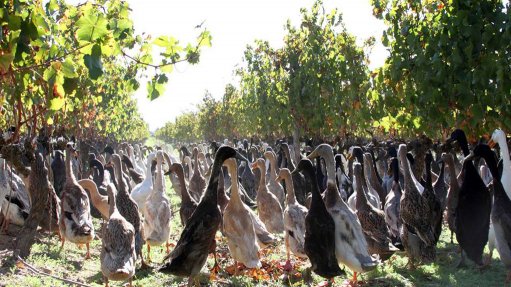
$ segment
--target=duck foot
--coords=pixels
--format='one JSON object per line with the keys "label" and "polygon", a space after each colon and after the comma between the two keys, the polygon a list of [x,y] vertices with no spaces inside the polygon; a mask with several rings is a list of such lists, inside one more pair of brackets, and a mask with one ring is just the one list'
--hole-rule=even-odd
{"label": "duck foot", "polygon": [[89,243],[86,243],[86,247],[87,251],[85,256],[85,260],[90,259],[91,259],[90,248]]}
{"label": "duck foot", "polygon": [[335,280],[336,279],[332,278],[331,279],[321,282],[316,286],[318,287],[322,287],[333,286],[334,282],[335,284]]}
{"label": "duck foot", "polygon": [[491,264],[492,259],[492,255],[491,254],[485,258],[483,262],[484,265],[486,266],[490,266]]}
{"label": "duck foot", "polygon": [[221,271],[221,269],[218,263],[216,261],[213,266],[210,270],[210,272],[216,274]]}
{"label": "duck foot", "polygon": [[140,269],[145,270],[153,268],[142,259],[141,265]]}
{"label": "duck foot", "polygon": [[461,257],[459,261],[456,266],[456,268],[463,268],[467,267],[464,254],[463,250],[461,250]]}
{"label": "duck foot", "polygon": [[288,273],[292,271],[293,271],[294,267],[290,260],[288,258],[284,264],[280,263],[280,266],[284,272]]}

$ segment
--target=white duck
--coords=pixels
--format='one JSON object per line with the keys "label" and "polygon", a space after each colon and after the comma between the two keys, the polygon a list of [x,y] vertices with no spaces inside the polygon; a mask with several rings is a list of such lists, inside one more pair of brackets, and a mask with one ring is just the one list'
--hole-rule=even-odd
{"label": "white duck", "polygon": [[135,186],[132,191],[131,196],[138,206],[141,213],[143,213],[148,196],[150,195],[153,189],[153,179],[151,171],[151,163],[155,157],[155,153],[148,154],[147,161],[146,175],[145,180]]}
{"label": "white duck", "polygon": [[500,129],[496,129],[493,133],[491,139],[489,143],[490,147],[494,147],[497,142],[500,148],[500,156],[503,162],[503,169],[501,177],[501,182],[506,193],[511,200],[511,162],[505,133]]}
{"label": "white duck", "polygon": [[150,246],[158,246],[167,243],[167,253],[169,253],[169,246],[168,242],[170,233],[170,229],[171,213],[169,200],[165,194],[166,189],[162,165],[164,159],[162,151],[158,151],[156,155],[157,163],[157,167],[154,187],[151,193],[145,203],[145,208],[143,209],[144,219],[144,239],[146,240],[148,251],[148,261],[150,261]]}
{"label": "white duck", "polygon": [[262,266],[258,256],[259,247],[256,241],[256,236],[253,223],[247,207],[243,204],[239,193],[237,175],[237,167],[236,160],[232,158],[225,160],[223,165],[228,167],[227,168],[232,180],[231,191],[231,197],[224,210],[223,217],[223,231],[227,239],[228,246],[232,256],[235,261],[235,273],[237,273],[237,266],[236,262],[240,262],[249,268],[258,268]]}
{"label": "white duck", "polygon": [[144,167],[146,166],[143,167],[139,165],[137,160],[135,156],[134,149],[132,145],[129,145],[128,148],[128,155],[132,163],[135,170],[136,171],[141,174],[144,174]]}

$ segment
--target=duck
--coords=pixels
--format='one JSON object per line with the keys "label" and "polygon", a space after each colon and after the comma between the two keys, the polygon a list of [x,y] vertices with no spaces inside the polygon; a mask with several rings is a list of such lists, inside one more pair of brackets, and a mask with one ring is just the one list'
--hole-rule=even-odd
{"label": "duck", "polygon": [[[483,157],[494,179],[493,186],[493,202],[491,212],[491,220],[495,237],[496,247],[501,259],[507,270],[506,284],[511,283],[511,200],[507,194],[503,184],[502,177],[499,178],[500,174],[498,170],[496,155],[490,148],[490,146],[483,144],[478,144],[474,149],[471,156],[476,157]],[[501,156],[505,157],[505,156],[509,157],[509,155],[502,152],[507,150],[507,142],[501,141],[499,145],[501,149]]]}
{"label": "duck", "polygon": [[[482,257],[484,249],[488,241],[491,207],[491,195],[479,174],[471,159],[464,160],[462,168],[464,175],[463,181],[460,187],[457,207],[455,221],[456,228],[455,232],[457,240],[462,250],[461,257],[458,267],[465,266],[465,255],[472,261],[479,266],[483,266]],[[457,129],[451,134],[450,141],[456,140],[459,143],[465,157],[470,157],[468,143],[465,134],[461,129]]]}
{"label": "duck", "polygon": [[108,184],[111,183],[111,174],[107,171],[105,171],[104,165],[100,160],[96,158],[97,159],[91,159],[89,162],[89,167],[92,171],[92,179],[96,185],[100,194],[105,196],[108,197],[106,189]]}
{"label": "duck", "polygon": [[[304,177],[301,173],[292,174],[293,186],[295,195],[297,202],[303,206],[305,205],[306,195],[304,191],[306,184]],[[286,143],[281,143],[281,149],[283,152],[286,159],[287,167],[290,171],[295,170],[296,166],[290,151],[290,146]]]}
{"label": "duck", "polygon": [[110,208],[109,204],[108,197],[100,194],[96,184],[93,180],[87,179],[83,179],[76,182],[87,192],[88,197],[90,198],[91,208],[91,216],[98,218],[97,216],[92,216],[92,205],[94,207],[103,219],[108,220],[110,212]]}
{"label": "duck", "polygon": [[127,181],[123,178],[121,157],[117,154],[112,154],[111,158],[113,163],[113,172],[115,180],[117,184],[116,205],[119,212],[125,219],[133,225],[135,232],[135,249],[137,256],[141,260],[142,268],[146,268],[150,267],[146,263],[142,255],[142,248],[144,243],[143,232],[143,228],[138,206],[129,193]]}
{"label": "duck", "polygon": [[374,190],[378,197],[380,204],[378,207],[380,209],[383,207],[386,196],[386,192],[383,187],[379,180],[381,180],[378,175],[375,168],[375,164],[371,153],[364,153],[363,157],[364,163],[363,167],[364,169],[365,178],[366,184],[368,188]]}
{"label": "duck", "polygon": [[86,244],[87,250],[85,257],[86,260],[91,258],[89,245],[95,235],[94,228],[92,221],[92,217],[90,213],[90,202],[86,192],[78,183],[72,170],[72,166],[71,159],[74,149],[71,143],[68,143],[66,147],[66,182],[63,188],[61,198],[61,214],[59,222],[59,226],[62,243],[61,248],[63,248],[66,240],[78,244]]}
{"label": "duck", "polygon": [[442,161],[444,162],[448,170],[449,178],[449,187],[447,193],[445,208],[445,217],[448,224],[448,227],[451,232],[450,241],[453,244],[453,236],[455,232],[456,228],[456,219],[455,221],[456,213],[456,208],[458,203],[459,193],[460,188],[458,183],[453,155],[451,153],[447,153],[443,152],[441,156]]}
{"label": "duck", "polygon": [[[138,160],[137,162],[137,157],[135,154],[135,150],[134,146],[128,144],[127,151],[129,159],[132,164],[133,168],[137,174],[144,176],[145,169],[145,165],[140,166]],[[141,162],[143,163],[143,161],[139,161]]]}
{"label": "duck", "polygon": [[151,152],[147,157],[146,175],[143,181],[134,186],[131,192],[131,196],[136,203],[140,211],[143,213],[144,211],[147,198],[149,197],[153,190],[153,184],[152,167],[152,163],[157,154]]}
{"label": "duck", "polygon": [[219,227],[222,220],[220,211],[217,202],[217,194],[219,178],[219,173],[223,163],[227,159],[236,156],[236,152],[233,148],[226,146],[221,146],[216,152],[211,174],[206,190],[198,205],[181,234],[179,239],[174,249],[164,258],[163,263],[158,270],[161,272],[183,277],[188,277],[188,285],[196,284],[197,275],[205,264],[209,252],[215,244],[215,235]]}
{"label": "duck", "polygon": [[315,158],[321,156],[325,161],[327,173],[327,188],[323,193],[326,209],[333,219],[335,228],[335,251],[336,257],[339,263],[343,264],[353,271],[353,275],[352,282],[357,282],[357,274],[373,270],[378,265],[378,261],[371,257],[368,251],[368,244],[364,235],[361,224],[356,215],[341,198],[335,182],[334,163],[333,148],[327,144],[320,144],[312,153],[308,155],[309,159]]}
{"label": "duck", "polygon": [[[167,171],[167,173],[169,176],[170,181],[172,184],[173,189],[178,197],[181,198],[181,184],[176,172],[172,173]],[[164,156],[166,161],[170,168],[171,165],[178,162],[176,158],[172,157],[166,152],[164,150]],[[184,176],[184,168],[183,170],[183,183],[186,187],[186,182]]]}
{"label": "duck", "polygon": [[344,168],[343,159],[343,155],[341,154],[336,154],[334,158],[335,159],[336,167],[336,178],[338,186],[338,188],[341,194],[341,199],[342,197],[343,201],[347,202],[348,198],[353,192],[353,187],[351,179],[349,178],[345,172]]}
{"label": "duck", "polygon": [[169,169],[169,173],[175,173],[180,183],[179,185],[180,189],[179,192],[181,199],[181,203],[179,212],[180,214],[181,225],[185,227],[189,219],[197,207],[197,203],[189,194],[185,182],[184,175],[184,171],[183,167],[180,163],[176,162],[171,164]]}
{"label": "duck", "polygon": [[60,198],[62,191],[64,184],[65,186],[66,177],[65,166],[64,153],[60,150],[55,150],[54,154],[54,158],[51,164],[51,167],[53,175],[53,184],[55,191]]}
{"label": "duck", "polygon": [[300,258],[307,258],[304,249],[305,225],[305,220],[308,210],[296,200],[292,178],[290,170],[286,168],[281,168],[275,181],[280,181],[284,180],[287,192],[286,197],[286,207],[284,211],[284,224],[285,232],[284,236],[287,260],[284,269],[289,270],[293,269],[290,259],[290,250],[296,256]]}
{"label": "duck", "polygon": [[[491,138],[488,145],[493,148],[497,143],[500,148],[500,156],[502,160],[502,164],[503,166],[502,171],[502,175],[500,178],[500,180],[508,197],[511,198],[511,162],[509,154],[509,151],[506,138],[506,134],[500,129],[496,129],[492,134]],[[493,178],[496,177],[492,174]]]}
{"label": "duck", "polygon": [[116,202],[115,195],[116,191],[113,184],[108,184],[107,189],[109,203],[110,201],[108,220],[102,231],[102,240],[100,256],[101,270],[106,287],[109,287],[109,280],[120,281],[129,280],[129,286],[132,287],[132,278],[135,273],[136,262],[135,241],[135,230],[132,224],[127,221],[119,212],[116,206]]}
{"label": "duck", "polygon": [[256,195],[256,178],[250,167],[250,165],[248,161],[243,161],[242,163],[243,169],[241,173],[241,185],[245,187],[246,192],[251,199],[255,199]]}
{"label": "duck", "polygon": [[282,233],[284,230],[284,225],[283,212],[282,207],[279,200],[275,194],[271,193],[268,189],[267,185],[265,184],[266,180],[265,166],[265,162],[262,158],[258,158],[252,165],[252,169],[259,169],[261,174],[260,178],[259,187],[257,191],[256,200],[258,208],[258,213],[259,217],[266,227],[271,233]]}
{"label": "duck", "polygon": [[402,222],[400,214],[400,201],[402,194],[401,187],[399,181],[399,166],[397,157],[393,157],[390,161],[390,165],[392,173],[392,184],[386,197],[384,206],[385,220],[389,229],[391,239],[393,243],[400,242],[400,231],[402,226]]}
{"label": "duck", "polygon": [[[368,244],[368,250],[370,254],[377,254],[381,260],[386,260],[394,253],[399,250],[392,245],[389,232],[385,220],[385,213],[381,210],[376,208],[369,204],[366,194],[362,187],[362,168],[360,163],[354,163],[353,168],[354,175],[356,179],[356,187],[357,195],[356,204],[357,208],[356,213],[361,225]],[[368,156],[367,154],[363,156]]]}
{"label": "duck", "polygon": [[206,187],[206,181],[200,171],[198,159],[198,149],[194,148],[193,152],[194,162],[193,170],[193,174],[190,178],[188,189],[189,189],[190,194],[194,200],[199,201]]}
{"label": "duck", "polygon": [[283,208],[285,205],[285,195],[283,186],[278,182],[274,181],[277,177],[278,170],[276,158],[275,153],[271,151],[266,151],[264,154],[265,159],[267,159],[270,163],[269,180],[267,184],[267,189],[276,196],[279,201],[280,204]]}
{"label": "duck", "polygon": [[398,148],[398,161],[403,173],[404,182],[403,192],[400,201],[400,213],[403,224],[400,234],[401,241],[409,258],[408,265],[414,269],[416,261],[421,261],[424,263],[433,261],[436,256],[434,247],[435,241],[435,232],[431,225],[430,214],[430,209],[428,203],[422,196],[420,190],[418,183],[414,178],[407,155],[407,148],[405,144],[400,144]]}
{"label": "duck", "polygon": [[242,201],[238,189],[237,163],[235,159],[229,158],[224,161],[224,166],[226,166],[232,179],[231,192],[230,199],[225,208],[223,214],[223,233],[227,239],[227,242],[230,253],[235,262],[235,275],[237,272],[237,262],[240,262],[249,268],[260,268],[262,265],[258,256],[259,247],[257,243],[254,225],[246,206]]}
{"label": "duck", "polygon": [[432,182],[432,176],[431,165],[433,161],[433,156],[428,150],[425,157],[425,172],[426,176],[425,185],[424,191],[422,195],[424,199],[428,202],[431,214],[431,224],[434,228],[435,238],[435,246],[438,241],[440,237],[442,229],[442,219],[443,221],[441,202],[435,193],[435,191]]}
{"label": "duck", "polygon": [[131,181],[131,185],[135,185],[141,183],[144,179],[145,178],[143,174],[138,172],[129,156],[128,156],[124,154],[122,156],[122,161],[126,167]]}
{"label": "duck", "polygon": [[309,188],[312,195],[311,205],[305,218],[304,251],[311,263],[313,272],[325,278],[330,279],[345,274],[340,268],[337,261],[336,252],[335,225],[334,220],[326,208],[325,204],[322,199],[315,177],[315,172],[311,161],[307,159],[301,159],[293,173],[302,172],[305,178],[309,178],[311,184]]}
{"label": "duck", "polygon": [[441,209],[442,213],[443,213],[446,207],[447,195],[447,188],[445,178],[445,162],[441,160],[440,159],[441,163],[437,180],[433,183],[433,190],[436,197],[440,202]]}
{"label": "duck", "polygon": [[[352,159],[356,159],[363,167],[362,172],[362,178],[364,179],[362,183],[362,187],[366,193],[370,204],[377,208],[381,208],[381,201],[378,194],[375,189],[369,187],[365,176],[366,169],[368,172],[370,168],[366,168],[364,162],[364,154],[361,148],[356,146],[350,148],[349,153],[349,159],[351,162],[351,174],[353,174],[353,163]],[[348,205],[354,212],[356,209],[356,192],[355,190],[348,199]],[[353,181],[353,186],[357,185],[354,177],[352,177]]]}
{"label": "duck", "polygon": [[147,197],[144,210],[143,208],[144,222],[144,238],[147,244],[148,254],[148,260],[150,263],[150,246],[159,246],[166,243],[167,253],[169,253],[169,242],[168,242],[170,234],[171,214],[170,203],[168,198],[165,194],[166,188],[164,179],[163,168],[162,166],[164,161],[163,153],[161,150],[156,152],[157,168],[155,178],[155,183],[151,194]]}

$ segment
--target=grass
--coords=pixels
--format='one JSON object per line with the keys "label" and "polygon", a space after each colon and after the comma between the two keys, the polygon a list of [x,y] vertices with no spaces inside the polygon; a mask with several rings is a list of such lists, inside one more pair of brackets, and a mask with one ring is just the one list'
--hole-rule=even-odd
{"label": "grass", "polygon": [[[359,276],[361,286],[503,286],[506,276],[505,268],[498,258],[496,250],[490,266],[482,271],[471,265],[461,270],[455,267],[459,259],[458,246],[450,243],[450,232],[444,229],[437,250],[437,260],[433,263],[420,266],[413,270],[406,268],[408,260],[404,253],[394,255],[391,260],[382,264],[374,271]],[[315,285],[324,280],[314,274],[310,274],[308,261],[296,262],[297,272],[291,279],[283,278],[283,273],[278,267],[285,259],[285,251],[282,239],[275,245],[263,250],[263,269],[258,276],[240,275],[235,277],[230,274],[230,267],[233,263],[224,240],[218,232],[217,237],[218,241],[217,252],[222,270],[210,282],[209,270],[213,265],[213,257],[209,255],[206,267],[202,269],[201,286],[300,286]],[[100,239],[94,239],[91,245],[92,260],[84,260],[85,248],[80,249],[76,244],[66,243],[64,249],[60,249],[58,237],[41,234],[33,245],[31,254],[26,261],[39,270],[58,277],[72,280],[92,286],[104,286],[100,269],[99,254],[101,246]],[[53,278],[32,273],[26,266],[17,263],[0,251],[0,287],[15,286],[69,286],[68,284]],[[186,279],[159,273],[156,268],[165,256],[165,248],[152,248],[151,253],[153,269],[137,271],[133,281],[134,286],[186,286]],[[179,199],[171,188],[170,182],[166,179],[167,191],[170,198],[173,212],[171,242],[176,243],[182,229],[179,219]],[[335,278],[336,286],[343,286],[351,276],[350,270],[346,270],[346,276]],[[94,220],[95,227],[98,234],[101,226],[100,221]],[[111,286],[123,286],[124,282],[111,282]],[[147,250],[143,249],[145,258]],[[484,251],[488,255],[488,248]]]}

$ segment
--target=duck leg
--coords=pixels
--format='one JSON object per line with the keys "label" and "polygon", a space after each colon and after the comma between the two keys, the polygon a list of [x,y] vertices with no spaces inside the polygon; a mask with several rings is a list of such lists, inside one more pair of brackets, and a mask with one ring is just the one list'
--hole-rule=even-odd
{"label": "duck leg", "polygon": [[214,259],[214,264],[211,270],[209,271],[216,273],[221,270],[217,260],[216,249],[216,241],[217,240],[213,239],[213,242],[210,248],[209,252],[212,253],[213,253]]}
{"label": "duck leg", "polygon": [[353,274],[352,283],[356,285],[358,282],[357,276],[357,272],[354,272]]}
{"label": "duck leg", "polygon": [[86,251],[85,259],[91,259],[90,249],[89,242],[87,242],[86,245],[87,253]]}
{"label": "duck leg", "polygon": [[150,251],[151,252],[150,244],[147,244],[147,251],[148,253],[147,258],[147,262],[151,263],[149,262],[151,262],[151,258],[150,253],[151,255]]}
{"label": "duck leg", "polygon": [[456,268],[462,268],[466,267],[465,256],[465,254],[463,250],[461,250],[461,255],[460,260],[457,265]]}
{"label": "duck leg", "polygon": [[132,280],[132,278],[130,278],[129,281],[129,285],[127,286],[132,287],[133,287]]}
{"label": "duck leg", "polygon": [[285,272],[289,272],[293,270],[293,265],[291,264],[290,255],[289,241],[289,237],[287,236],[286,235],[285,240],[286,254],[287,258],[286,262],[283,267],[283,269]]}
{"label": "duck leg", "polygon": [[109,279],[106,277],[104,277],[105,285],[105,287],[109,287]]}
{"label": "duck leg", "polygon": [[190,287],[199,285],[197,283],[197,277],[195,276],[190,276],[188,280],[188,282],[187,286]]}
{"label": "duck leg", "polygon": [[166,246],[166,254],[168,255],[170,252],[170,247],[171,245],[169,241],[167,239]]}

